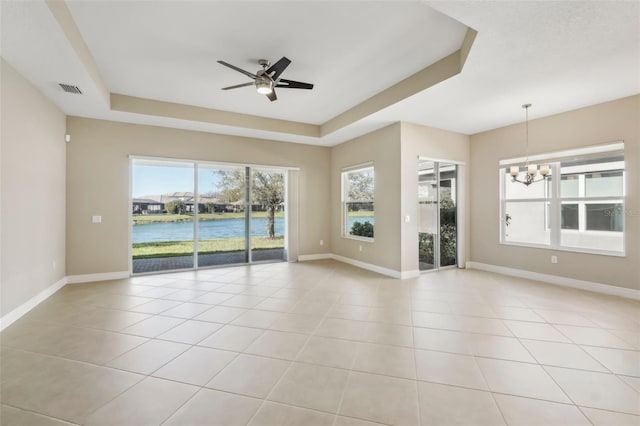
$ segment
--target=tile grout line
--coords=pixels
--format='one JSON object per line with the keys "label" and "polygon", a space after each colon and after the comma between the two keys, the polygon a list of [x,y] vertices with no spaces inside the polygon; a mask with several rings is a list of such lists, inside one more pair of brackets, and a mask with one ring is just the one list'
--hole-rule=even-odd
{"label": "tile grout line", "polygon": [[[228,366],[238,358],[238,357],[245,352],[237,352],[235,357],[229,361],[226,365],[210,378],[205,385],[199,387],[199,389],[189,398],[175,410],[164,419],[160,424],[164,424],[180,410],[180,409],[188,404],[194,398],[201,392],[206,389],[211,390],[215,390],[205,386],[210,382]],[[264,399],[263,401],[256,411],[252,417],[252,419],[264,403]],[[246,397],[248,395],[240,395]],[[229,323],[224,324],[229,326]],[[220,390],[215,389],[219,392]],[[225,393],[230,393],[229,391]],[[256,399],[258,398],[250,397]],[[252,420],[250,418],[249,422]],[[236,316],[234,319],[238,317]]]}
{"label": "tile grout line", "polygon": [[[286,375],[290,370],[294,364],[300,353],[304,350],[314,333],[312,331],[308,336],[303,345],[301,346],[293,360],[289,360],[289,364],[286,369],[279,378],[276,382],[271,388],[267,395],[263,398],[261,403],[249,420],[246,425],[250,424],[263,407],[267,401],[272,402],[278,402],[276,401],[270,401],[269,398],[274,391],[281,382]],[[302,301],[302,297],[291,309],[288,313],[291,313]],[[315,328],[314,331],[315,332],[322,322],[322,319]],[[310,291],[318,287],[319,283],[316,283]],[[326,316],[326,311],[322,318],[324,319]],[[303,406],[298,408],[304,408]]]}
{"label": "tile grout line", "polygon": [[[306,347],[308,342],[311,337],[315,335],[315,333],[311,333],[310,335],[305,342],[304,347],[300,350],[302,350]],[[86,363],[92,365],[96,365],[99,367],[110,368],[114,368],[112,367],[107,367],[105,366],[106,365]],[[194,347],[200,347],[198,343],[192,344],[191,344],[189,349],[186,350],[188,350]],[[105,330],[97,329],[99,330],[111,333],[111,332],[115,333],[118,333],[118,332],[119,331]],[[68,358],[60,357],[56,357],[58,358],[72,361],[81,362],[83,361],[80,361],[72,360]],[[184,320],[181,324],[185,322],[186,321],[193,319],[194,318],[180,318]],[[599,329],[604,330],[606,330],[599,326],[597,328],[595,327],[587,327],[590,328]],[[415,334],[415,330],[412,326],[412,338]],[[324,318],[328,317],[327,316],[329,311],[327,311],[323,317]],[[157,316],[155,315],[162,316],[161,313],[157,314],[153,314],[152,316]],[[155,337],[151,339],[160,340],[164,340],[162,339],[158,339],[158,337]],[[515,337],[520,343],[522,346],[522,343],[519,338]],[[188,302],[186,301],[182,301],[184,302],[176,306],[179,306],[183,304]],[[413,348],[415,352],[415,340],[413,343]],[[562,368],[566,368],[574,370],[573,368],[567,367],[559,367]],[[331,305],[333,306],[337,304],[337,301],[333,301],[335,302]],[[108,308],[102,308],[105,309],[116,310],[118,309]],[[80,328],[90,329],[92,328],[84,327],[77,327]],[[164,299],[160,298],[156,298],[156,300],[166,300]],[[537,364],[541,366],[543,366],[544,365],[540,364],[536,359]],[[533,399],[537,399],[535,398],[524,397],[522,398]],[[55,356],[44,354],[46,356],[55,357]],[[76,327],[70,324],[66,326],[74,327]],[[584,347],[583,349],[580,345],[576,345],[579,346],[584,352]],[[131,312],[133,311],[121,310],[127,312]],[[146,376],[148,377],[152,377],[150,374]],[[414,363],[416,362],[415,359],[415,354],[414,357]],[[568,405],[572,405],[576,406],[576,404],[570,404]],[[119,333],[120,334],[127,335],[124,333]],[[609,374],[607,373],[606,373],[598,372],[604,374]],[[318,285],[316,283],[315,289]],[[219,305],[213,305],[213,307],[217,306]],[[178,383],[184,383],[179,381],[178,381]],[[617,412],[618,411],[614,411],[610,410],[613,412]],[[214,334],[216,332],[214,332],[210,334]],[[139,346],[145,343],[141,343]],[[225,325],[229,324],[230,323],[226,323]],[[149,302],[144,302],[145,304]],[[175,326],[176,328],[179,324]],[[354,362],[355,360],[357,358],[354,358]],[[295,360],[291,362],[296,362]],[[533,322],[531,321],[526,321],[529,322]],[[515,362],[519,362],[517,361],[512,361]],[[617,377],[617,375],[613,374],[614,375]],[[447,385],[450,386],[454,386],[452,385]],[[347,293],[343,293],[341,294],[345,294]],[[392,345],[390,346],[394,346],[396,345]],[[528,350],[526,347],[524,348]],[[486,358],[490,358],[492,357],[488,357]],[[396,376],[392,376],[390,377],[394,377]],[[168,380],[170,379],[166,379],[164,380]],[[180,356],[181,354],[177,355]],[[532,358],[535,359],[535,357]],[[570,397],[569,400],[571,400]],[[435,351],[438,352],[440,351]],[[36,353],[38,352],[33,352]],[[298,355],[299,357],[299,352]],[[495,358],[498,359],[500,358]],[[127,370],[122,370],[125,371]],[[589,371],[591,370],[586,370]]]}
{"label": "tile grout line", "polygon": [[81,426],[81,424],[76,423],[46,414],[20,407],[4,402],[1,404],[13,408],[17,410],[23,411],[47,418],[55,420],[70,425],[77,426]]}
{"label": "tile grout line", "polygon": [[[417,401],[418,420],[419,424],[424,424],[422,417],[421,402],[420,388],[418,378],[417,352],[415,336],[415,329],[413,319],[413,308],[411,309],[410,316],[411,327],[412,343],[413,348],[412,348],[414,364],[416,397]],[[412,308],[414,300],[411,296],[411,308]]]}
{"label": "tile grout line", "polygon": [[[345,385],[342,391],[334,419],[333,426],[335,425],[342,409],[342,406],[346,392],[350,382],[356,362],[361,353],[363,346],[362,342],[356,342],[356,349],[355,353],[351,362],[350,368],[348,369],[347,378]],[[376,296],[380,287],[379,284],[376,287]],[[367,314],[367,318],[371,313],[370,309]]]}

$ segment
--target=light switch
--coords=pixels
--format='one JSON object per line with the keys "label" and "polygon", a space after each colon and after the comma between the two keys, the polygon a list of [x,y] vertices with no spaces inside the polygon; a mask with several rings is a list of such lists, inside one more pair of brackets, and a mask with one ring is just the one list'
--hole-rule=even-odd
{"label": "light switch", "polygon": [[410,216],[408,215],[407,214],[404,218],[404,222],[407,223],[411,222],[410,221]]}
{"label": "light switch", "polygon": [[92,215],[92,223],[101,223],[102,219],[102,217],[98,215],[94,215],[93,217]]}

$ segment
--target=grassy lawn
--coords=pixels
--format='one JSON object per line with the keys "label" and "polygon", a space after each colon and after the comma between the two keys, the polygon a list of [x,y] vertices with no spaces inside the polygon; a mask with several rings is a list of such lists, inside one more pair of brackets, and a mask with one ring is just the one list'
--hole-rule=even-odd
{"label": "grassy lawn", "polygon": [[[193,221],[193,215],[187,214],[158,214],[156,215],[133,215],[133,220],[135,225],[155,223],[178,222]],[[199,220],[202,221],[233,219],[241,219],[245,217],[243,212],[227,212],[225,213],[203,213],[199,214]],[[262,218],[267,217],[267,212],[252,212],[251,216],[254,218]],[[275,212],[275,218],[284,218],[284,212]]]}
{"label": "grassy lawn", "polygon": [[348,214],[349,217],[372,217],[374,216],[374,212],[370,211],[352,211],[348,212]]}
{"label": "grassy lawn", "polygon": [[[183,256],[193,254],[193,243],[190,241],[169,241],[167,242],[141,243],[134,243],[132,249],[133,259],[138,259]],[[244,250],[244,238],[230,238],[226,239],[219,239],[199,241],[198,246],[199,254],[209,254]],[[273,248],[284,248],[284,236],[279,236],[273,239],[263,237],[252,237],[252,246],[254,250],[268,249]]]}

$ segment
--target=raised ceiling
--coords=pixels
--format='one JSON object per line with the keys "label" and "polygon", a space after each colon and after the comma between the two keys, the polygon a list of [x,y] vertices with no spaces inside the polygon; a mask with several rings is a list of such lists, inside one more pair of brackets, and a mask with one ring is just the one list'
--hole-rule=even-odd
{"label": "raised ceiling", "polygon": [[[464,25],[422,3],[414,2],[264,2],[93,2],[68,2],[69,8],[111,92],[132,96],[306,123],[321,124],[403,79],[459,49],[466,32]],[[277,102],[271,103],[251,87],[222,92],[221,87],[251,81],[246,77],[215,62],[223,60],[252,72],[259,70],[258,59],[265,58],[274,62],[285,55],[293,61],[282,77],[316,84],[313,91],[279,89]]]}
{"label": "raised ceiling", "polygon": [[[403,120],[470,134],[522,121],[521,103],[534,103],[530,116],[534,118],[640,93],[640,2],[572,2],[270,1],[248,2],[189,1],[119,2],[110,1],[26,2],[2,1],[2,56],[69,115],[81,116],[330,146],[395,121]],[[273,104],[250,87],[224,92],[219,88],[249,80],[244,76],[216,63],[219,58],[251,71],[258,70],[257,59],[266,58],[275,61],[284,55],[293,60],[284,77],[316,84],[314,91],[280,90]],[[82,96],[66,94],[57,86],[58,82],[76,84],[85,91]]]}

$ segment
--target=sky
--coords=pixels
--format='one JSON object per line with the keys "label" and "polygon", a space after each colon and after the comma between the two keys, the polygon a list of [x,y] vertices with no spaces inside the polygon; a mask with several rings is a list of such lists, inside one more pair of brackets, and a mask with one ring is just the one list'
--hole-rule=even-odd
{"label": "sky", "polygon": [[[194,192],[194,171],[193,167],[170,167],[160,166],[138,165],[134,164],[132,170],[132,181],[133,183],[132,194],[134,198],[152,195],[164,194],[176,192]],[[200,194],[215,191],[218,180],[213,169],[199,168],[198,185]]]}

